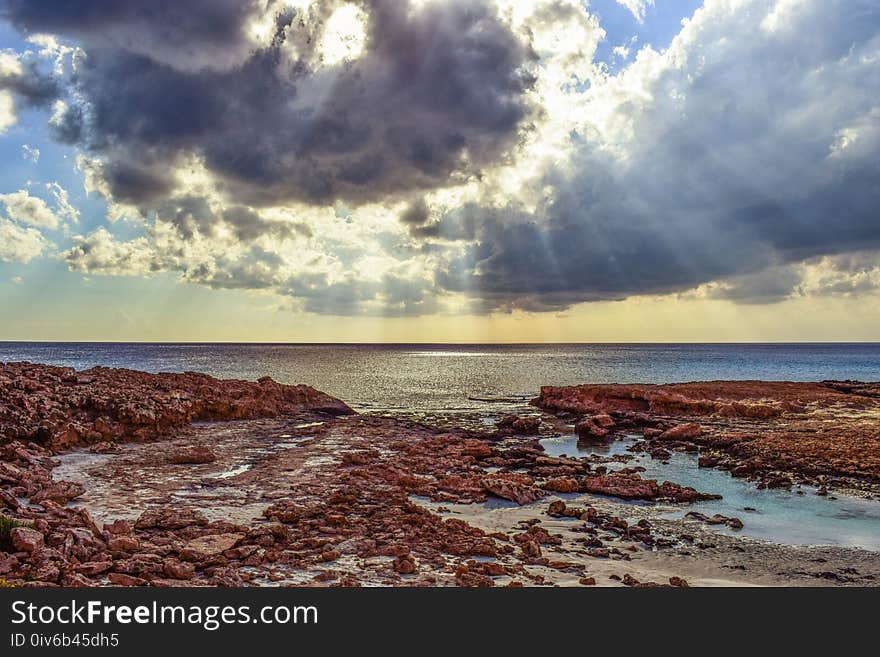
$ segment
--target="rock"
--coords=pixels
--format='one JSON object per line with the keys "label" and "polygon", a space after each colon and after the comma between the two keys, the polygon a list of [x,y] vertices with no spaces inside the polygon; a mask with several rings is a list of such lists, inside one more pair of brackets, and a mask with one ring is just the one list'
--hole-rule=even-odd
{"label": "rock", "polygon": [[636,474],[611,473],[606,475],[585,478],[582,483],[582,491],[618,497],[623,499],[664,500],[679,502],[690,502],[713,499],[721,499],[718,495],[699,492],[693,489],[670,482],[659,484],[654,480],[644,480]]}
{"label": "rock", "polygon": [[563,516],[566,510],[566,503],[560,500],[555,500],[548,506],[547,514],[553,517],[559,517]]}
{"label": "rock", "polygon": [[195,574],[195,567],[190,563],[186,563],[172,559],[167,559],[163,565],[163,573],[167,576],[173,579],[184,580],[190,580],[194,578]]}
{"label": "rock", "polygon": [[395,558],[391,565],[398,574],[413,574],[418,569],[414,559],[410,555],[406,555]]}
{"label": "rock", "polygon": [[675,576],[669,577],[669,582],[670,586],[674,587],[685,588],[690,588],[688,583],[685,579]]}
{"label": "rock", "polygon": [[507,415],[497,422],[496,428],[499,433],[506,434],[529,435],[537,434],[539,432],[541,423],[540,418],[534,417],[519,417],[515,415]]}
{"label": "rock", "polygon": [[208,524],[208,520],[202,512],[185,509],[181,510],[167,509],[148,509],[141,514],[134,526],[135,529],[148,529],[152,528],[165,529],[179,529],[192,526],[203,526]]}
{"label": "rock", "polygon": [[596,424],[591,416],[579,421],[574,428],[575,432],[581,440],[606,440],[609,432],[608,429],[602,427]]}
{"label": "rock", "polygon": [[475,440],[467,439],[463,441],[462,455],[467,456],[471,456],[479,459],[491,457],[495,452],[491,446],[480,440]]}
{"label": "rock", "polygon": [[579,579],[579,583],[584,586],[595,586],[597,582],[594,577],[584,577]]}
{"label": "rock", "polygon": [[228,533],[224,534],[208,535],[193,539],[188,542],[180,552],[181,558],[187,561],[202,561],[221,554],[227,550],[234,548],[241,540],[245,538],[245,534],[239,533]]}
{"label": "rock", "polygon": [[140,543],[135,537],[123,535],[112,538],[107,542],[108,549],[112,552],[135,552],[140,549]]}
{"label": "rock", "polygon": [[769,477],[763,482],[767,488],[780,488],[789,489],[794,485],[790,477],[783,475],[774,475]]}
{"label": "rock", "polygon": [[685,423],[672,428],[662,433],[658,438],[663,441],[674,440],[684,440],[697,438],[702,435],[702,429],[700,425],[695,423]]}
{"label": "rock", "polygon": [[322,562],[331,562],[340,559],[341,555],[340,551],[333,549],[323,551],[320,556]]}
{"label": "rock", "polygon": [[178,448],[170,452],[166,458],[167,462],[173,464],[202,464],[214,462],[217,458],[214,451],[208,447],[202,446],[194,446],[192,447]]}
{"label": "rock", "polygon": [[18,558],[12,554],[6,554],[0,557],[0,575],[5,575],[17,569],[20,563]]}
{"label": "rock", "polygon": [[44,488],[39,491],[30,498],[31,503],[39,505],[42,501],[49,500],[63,505],[83,495],[85,491],[84,485],[73,482],[62,481],[55,483]]}
{"label": "rock", "polygon": [[656,482],[643,480],[637,475],[628,475],[610,474],[602,476],[585,478],[582,483],[582,487],[585,492],[619,497],[623,499],[654,499],[657,495]]}
{"label": "rock", "polygon": [[595,425],[602,428],[607,429],[615,426],[615,422],[611,416],[607,414],[598,414],[594,415],[590,418]]}
{"label": "rock", "polygon": [[[166,373],[154,374],[124,369],[97,367],[82,373],[60,376],[64,368],[30,363],[0,363],[0,398],[4,400],[2,442],[24,440],[45,445],[56,451],[82,444],[94,444],[99,452],[120,438],[147,440],[159,438],[195,421],[218,421],[281,416],[307,410],[335,415],[350,415],[355,412],[342,402],[308,386],[281,385],[266,377],[257,382],[222,380],[198,373]],[[72,377],[76,378],[75,383],[63,381]]]}
{"label": "rock", "polygon": [[557,477],[549,480],[543,484],[543,489],[561,493],[574,493],[580,491],[580,483],[574,477]]}
{"label": "rock", "polygon": [[108,578],[111,584],[124,587],[139,587],[148,585],[147,580],[134,576],[126,574],[113,572],[108,575]]}
{"label": "rock", "polygon": [[10,533],[10,538],[13,546],[19,551],[32,553],[39,549],[43,545],[44,539],[43,535],[36,530],[25,527],[13,527]]}
{"label": "rock", "polygon": [[94,561],[81,564],[75,567],[76,572],[89,576],[93,576],[101,574],[111,569],[114,564],[112,560],[103,560],[101,561]]}
{"label": "rock", "polygon": [[544,492],[532,485],[532,480],[528,477],[523,475],[509,474],[507,475],[491,475],[482,479],[482,485],[485,490],[495,496],[515,502],[520,505],[530,504],[544,497]]}
{"label": "rock", "polygon": [[120,520],[116,520],[111,523],[105,525],[103,530],[113,535],[126,535],[131,533],[135,524],[130,521]]}
{"label": "rock", "polygon": [[122,449],[115,443],[107,441],[101,441],[89,447],[89,452],[97,454],[105,454],[118,453]]}

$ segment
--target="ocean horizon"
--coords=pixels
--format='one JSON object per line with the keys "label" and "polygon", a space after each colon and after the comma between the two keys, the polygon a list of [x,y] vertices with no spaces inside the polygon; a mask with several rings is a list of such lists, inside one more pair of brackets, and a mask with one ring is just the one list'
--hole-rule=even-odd
{"label": "ocean horizon", "polygon": [[574,385],[584,383],[673,383],[715,380],[775,380],[805,382],[835,379],[880,380],[880,343],[517,343],[509,344],[461,343],[258,343],[8,342],[0,342],[0,362],[27,361],[85,369],[96,366],[120,367],[151,372],[197,371],[221,378],[255,380],[265,375],[285,384],[305,383],[338,397],[359,410],[451,414],[484,410],[489,403],[498,411],[520,409],[546,385]]}

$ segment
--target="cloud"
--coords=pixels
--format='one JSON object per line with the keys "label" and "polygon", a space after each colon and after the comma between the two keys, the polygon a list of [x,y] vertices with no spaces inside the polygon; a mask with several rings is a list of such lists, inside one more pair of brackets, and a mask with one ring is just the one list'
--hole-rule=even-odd
{"label": "cloud", "polygon": [[146,4],[137,0],[79,0],[73,4],[64,0],[4,0],[0,5],[0,16],[25,34],[36,36],[48,34],[69,37],[108,50],[119,49],[155,58],[163,63],[197,70],[207,66],[224,68],[236,65],[246,58],[255,42],[251,25],[266,8],[267,2],[259,0],[188,0],[185,4],[175,0],[152,0]]}
{"label": "cloud", "polygon": [[[620,299],[633,295],[681,292],[714,280],[733,280],[724,290],[727,298],[744,302],[782,298],[793,281],[779,280],[772,286],[755,273],[820,256],[880,247],[880,226],[875,209],[880,206],[880,142],[876,138],[880,81],[880,8],[869,2],[801,2],[791,6],[783,27],[762,29],[762,20],[777,8],[772,1],[756,0],[738,3],[706,2],[663,55],[645,47],[628,69],[583,94],[585,121],[573,139],[574,155],[566,166],[546,171],[533,182],[533,194],[540,199],[532,210],[517,202],[498,205],[475,204],[453,210],[441,219],[439,234],[466,221],[477,229],[474,241],[436,275],[440,287],[479,298],[486,309],[552,310],[587,301]],[[802,35],[812,35],[807,48]]]}
{"label": "cloud", "polygon": [[0,261],[17,262],[26,263],[40,256],[49,245],[37,229],[21,227],[6,219],[0,218]]}
{"label": "cloud", "polygon": [[5,207],[8,217],[18,222],[43,228],[54,229],[58,228],[61,222],[58,216],[48,206],[44,200],[38,197],[31,196],[27,190],[21,190],[12,193],[0,194],[0,201]]}
{"label": "cloud", "polygon": [[630,11],[635,19],[640,23],[644,21],[646,15],[647,7],[654,7],[654,0],[616,0],[617,3]]}
{"label": "cloud", "polygon": [[23,143],[22,148],[22,158],[33,163],[38,163],[40,156],[40,149]]}
{"label": "cloud", "polygon": [[[527,47],[505,26],[491,2],[457,0],[413,6],[401,0],[360,0],[354,3],[368,19],[363,53],[334,67],[325,65],[318,50],[325,23],[343,3],[331,0],[314,3],[307,11],[257,2],[213,2],[178,3],[170,1],[144,4],[124,1],[104,12],[105,3],[87,2],[72,11],[68,3],[4,2],[0,14],[22,29],[49,32],[78,40],[81,50],[69,95],[53,120],[57,137],[100,156],[109,192],[119,202],[145,203],[169,195],[175,187],[174,170],[189,158],[199,158],[232,200],[252,205],[269,205],[292,200],[324,205],[340,198],[356,204],[444,186],[479,174],[482,168],[497,162],[517,139],[531,110],[524,97],[531,81],[524,68],[530,56]],[[243,26],[261,16],[261,8],[275,18],[269,41],[255,46]],[[195,66],[192,60],[210,62],[218,56],[221,65]],[[228,49],[236,54],[229,62],[219,54]]]}
{"label": "cloud", "polygon": [[[0,14],[28,33],[53,32],[57,41],[41,41],[46,53],[68,52],[73,65],[54,77],[60,95],[47,104],[54,138],[76,146],[87,190],[108,198],[110,222],[129,218],[125,232],[113,226],[77,236],[62,256],[74,271],[124,275],[176,272],[180,280],[216,288],[248,289],[278,295],[298,311],[333,314],[422,314],[454,307],[486,312],[513,310],[556,312],[578,303],[693,292],[738,303],[775,303],[799,295],[857,295],[876,289],[878,267],[865,265],[880,249],[880,7],[868,0],[707,0],[663,53],[631,42],[619,48],[620,66],[613,74],[593,57],[604,30],[579,0],[409,2],[320,0],[291,6],[276,2],[117,3],[105,13],[86,1],[78,13],[62,2],[0,2]],[[58,216],[76,221],[67,196],[51,188]],[[653,2],[621,2],[641,21]]]}

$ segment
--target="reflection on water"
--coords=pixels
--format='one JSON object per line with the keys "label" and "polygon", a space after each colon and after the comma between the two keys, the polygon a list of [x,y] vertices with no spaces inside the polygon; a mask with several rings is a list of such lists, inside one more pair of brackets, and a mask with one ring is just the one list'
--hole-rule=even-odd
{"label": "reflection on water", "polygon": [[[753,483],[732,477],[726,471],[697,468],[697,455],[674,452],[666,464],[643,454],[634,454],[635,458],[627,463],[626,467],[643,466],[643,478],[671,481],[703,492],[721,494],[723,499],[694,503],[664,514],[668,518],[680,518],[689,511],[697,511],[710,516],[716,514],[739,517],[746,524],[742,530],[733,530],[723,526],[714,526],[718,531],[792,545],[829,545],[857,547],[880,551],[880,502],[845,496],[835,498],[815,496],[815,489],[805,486],[798,490],[758,490]],[[541,440],[547,454],[575,456],[629,454],[626,448],[632,444],[632,440],[618,440],[606,445],[578,444],[576,435]]]}
{"label": "reflection on water", "polygon": [[851,379],[874,380],[880,370],[880,344],[691,344],[653,344],[417,345],[195,344],[0,343],[0,361],[24,360],[63,365],[83,369],[98,365],[132,368],[147,371],[198,371],[226,378],[256,379],[267,374],[282,383],[306,383],[346,401],[356,409],[399,412],[474,411],[486,408],[483,400],[497,400],[492,413],[523,407],[539,392],[540,386],[619,382],[664,382],[729,379],[798,380]]}

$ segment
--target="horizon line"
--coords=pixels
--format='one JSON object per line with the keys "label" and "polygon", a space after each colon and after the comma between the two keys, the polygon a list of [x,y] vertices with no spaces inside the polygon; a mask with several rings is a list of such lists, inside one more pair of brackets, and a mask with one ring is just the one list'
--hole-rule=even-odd
{"label": "horizon line", "polygon": [[435,346],[527,346],[550,345],[578,345],[582,346],[603,345],[786,345],[880,345],[880,340],[778,340],[760,341],[756,340],[742,341],[564,341],[552,341],[476,342],[454,341],[447,342],[427,341],[397,342],[356,342],[334,341],[317,342],[307,341],[300,342],[258,341],[238,341],[232,340],[210,341],[188,340],[44,340],[0,339],[0,344],[54,344],[145,345],[241,345],[264,346],[405,346],[412,345]]}

